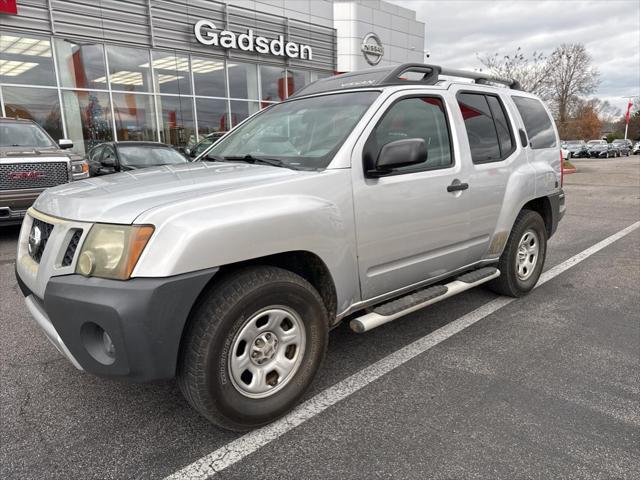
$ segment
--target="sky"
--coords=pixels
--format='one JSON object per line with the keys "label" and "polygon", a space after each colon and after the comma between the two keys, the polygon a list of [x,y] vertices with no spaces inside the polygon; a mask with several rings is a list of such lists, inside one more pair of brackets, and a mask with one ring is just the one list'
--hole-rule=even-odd
{"label": "sky", "polygon": [[418,20],[426,23],[425,49],[431,53],[428,62],[450,67],[471,69],[482,67],[475,54],[509,54],[520,46],[526,54],[537,50],[549,55],[561,43],[583,43],[600,72],[601,84],[594,95],[625,111],[628,101],[621,97],[640,94],[640,0],[598,0],[594,1],[562,0],[539,1],[533,0],[386,0],[416,11]]}

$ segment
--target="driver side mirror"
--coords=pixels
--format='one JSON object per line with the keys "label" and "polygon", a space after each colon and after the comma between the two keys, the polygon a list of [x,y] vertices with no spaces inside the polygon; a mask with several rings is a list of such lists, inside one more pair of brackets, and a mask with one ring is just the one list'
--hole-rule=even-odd
{"label": "driver side mirror", "polygon": [[73,147],[73,143],[71,140],[67,139],[61,139],[58,141],[58,145],[60,149],[69,149]]}
{"label": "driver side mirror", "polygon": [[426,143],[422,138],[412,138],[410,139],[403,139],[390,142],[383,146],[375,162],[375,170],[367,172],[368,176],[375,177],[379,177],[391,173],[393,169],[422,163],[427,160],[428,153]]}
{"label": "driver side mirror", "polygon": [[116,167],[115,166],[115,162],[113,158],[114,157],[106,157],[108,158],[103,158],[100,162],[103,167],[112,168]]}

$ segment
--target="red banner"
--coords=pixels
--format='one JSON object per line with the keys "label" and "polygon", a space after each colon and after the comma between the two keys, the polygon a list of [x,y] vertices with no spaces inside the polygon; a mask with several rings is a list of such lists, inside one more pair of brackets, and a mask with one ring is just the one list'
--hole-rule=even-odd
{"label": "red banner", "polygon": [[632,103],[633,102],[629,101],[626,114],[626,123],[628,126],[630,119],[630,112],[632,107]]}
{"label": "red banner", "polygon": [[0,13],[7,14],[16,15],[17,13],[17,0],[0,0]]}

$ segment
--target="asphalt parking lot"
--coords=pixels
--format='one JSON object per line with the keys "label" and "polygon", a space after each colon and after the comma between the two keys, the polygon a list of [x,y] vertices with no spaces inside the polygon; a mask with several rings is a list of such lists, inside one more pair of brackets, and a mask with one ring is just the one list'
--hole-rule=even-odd
{"label": "asphalt parking lot", "polygon": [[[260,448],[247,449],[216,476],[220,478],[299,479],[395,478],[399,479],[640,478],[640,229],[635,229],[550,279],[525,298],[505,304],[467,328],[424,351],[296,426],[267,440],[259,433],[250,434],[245,445],[260,439]],[[13,274],[17,227],[0,230],[0,347],[1,479],[93,479],[164,478],[237,440],[240,435],[215,429],[190,409],[173,382],[137,385],[96,378],[75,370],[44,337],[26,311]],[[640,220],[640,156],[605,160],[574,160],[579,172],[566,178],[567,214],[549,245],[546,269],[557,266]],[[487,290],[475,289],[362,335],[352,334],[345,324],[332,332],[327,360],[306,399],[313,399],[328,388],[498,298]],[[175,478],[189,478],[184,472]]]}

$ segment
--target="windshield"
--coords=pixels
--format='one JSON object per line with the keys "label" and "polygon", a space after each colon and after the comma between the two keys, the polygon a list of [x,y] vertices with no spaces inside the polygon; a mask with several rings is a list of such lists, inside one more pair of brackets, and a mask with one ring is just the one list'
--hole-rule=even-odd
{"label": "windshield", "polygon": [[614,139],[612,143],[617,144],[624,144],[627,142],[624,140],[620,139],[616,139],[615,141]]}
{"label": "windshield", "polygon": [[21,147],[44,148],[56,147],[49,136],[37,125],[26,123],[0,123],[0,147]]}
{"label": "windshield", "polygon": [[601,145],[606,144],[606,141],[602,140],[592,140],[587,143],[590,145]]}
{"label": "windshield", "polygon": [[173,149],[165,147],[147,146],[119,146],[118,149],[121,165],[129,167],[138,168],[154,166],[186,163],[187,161],[185,157]]}
{"label": "windshield", "polygon": [[567,143],[565,144],[570,145],[580,145],[584,143],[583,141],[579,140],[569,140],[565,142]]}
{"label": "windshield", "polygon": [[213,146],[206,156],[210,158],[228,158],[241,159],[248,156],[257,158],[264,157],[282,162],[283,166],[300,169],[319,169],[326,168],[339,148],[379,93],[371,91],[327,95],[292,100],[272,106],[263,112],[251,118]]}

